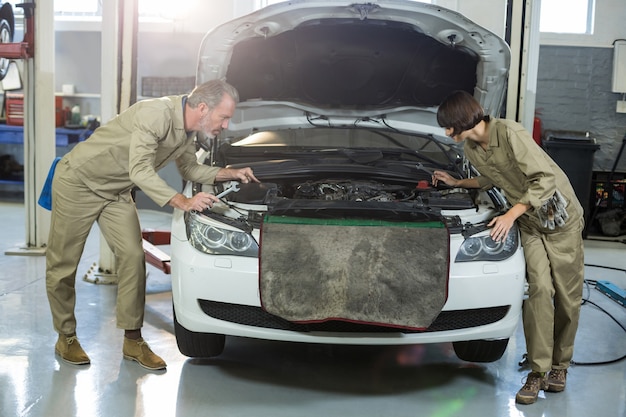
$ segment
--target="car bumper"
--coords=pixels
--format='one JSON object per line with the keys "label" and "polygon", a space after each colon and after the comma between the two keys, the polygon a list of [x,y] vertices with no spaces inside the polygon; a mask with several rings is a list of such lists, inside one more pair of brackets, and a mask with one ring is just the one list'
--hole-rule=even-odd
{"label": "car bumper", "polygon": [[[274,316],[269,317],[261,308],[258,273],[259,261],[254,258],[204,254],[191,247],[186,240],[181,216],[174,220],[171,244],[172,262],[172,284],[173,302],[178,323],[193,332],[222,334],[263,339],[311,343],[381,345],[433,343],[487,339],[503,339],[511,336],[519,322],[524,291],[525,275],[525,265],[521,249],[511,258],[498,262],[451,263],[447,300],[440,316],[426,331],[413,331],[364,325],[341,325],[336,322],[317,325],[295,325]],[[451,259],[453,259],[462,239],[451,239]]]}

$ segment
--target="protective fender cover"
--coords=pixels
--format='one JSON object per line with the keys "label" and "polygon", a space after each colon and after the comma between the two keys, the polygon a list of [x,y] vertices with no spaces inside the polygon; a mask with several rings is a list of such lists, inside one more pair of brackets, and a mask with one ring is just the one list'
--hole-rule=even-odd
{"label": "protective fender cover", "polygon": [[395,222],[372,220],[338,220],[303,218],[280,216],[265,216],[261,232],[260,273],[259,283],[262,307],[269,313],[293,322],[306,323],[340,320],[411,329],[425,329],[434,321],[446,302],[449,272],[449,232],[442,222]]}

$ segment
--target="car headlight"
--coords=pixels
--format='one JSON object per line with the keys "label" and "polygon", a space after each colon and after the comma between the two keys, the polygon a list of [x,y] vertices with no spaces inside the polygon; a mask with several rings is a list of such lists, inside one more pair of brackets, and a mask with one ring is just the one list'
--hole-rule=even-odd
{"label": "car headlight", "polygon": [[220,227],[210,220],[203,217],[195,212],[190,212],[186,217],[186,229],[189,242],[194,248],[202,252],[215,255],[231,255],[253,257],[258,257],[258,245],[255,239],[248,233],[241,231],[235,231]]}
{"label": "car headlight", "polygon": [[495,242],[489,235],[478,237],[470,237],[465,240],[458,251],[455,261],[458,262],[481,261],[499,261],[504,260],[512,256],[517,250],[519,245],[518,238],[518,230],[516,224],[510,229],[505,241]]}

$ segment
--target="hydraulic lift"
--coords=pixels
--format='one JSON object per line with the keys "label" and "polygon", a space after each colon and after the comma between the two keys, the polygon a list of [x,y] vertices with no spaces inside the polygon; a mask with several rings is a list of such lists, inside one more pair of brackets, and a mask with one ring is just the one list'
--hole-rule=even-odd
{"label": "hydraulic lift", "polygon": [[[16,6],[24,9],[24,33],[22,42],[13,42],[13,39],[5,39],[0,45],[0,56],[7,65],[13,60],[22,60],[23,64],[22,78],[24,97],[24,135],[23,139],[24,151],[24,194],[26,241],[22,246],[4,251],[8,255],[44,255],[49,226],[49,215],[44,209],[37,206],[37,197],[44,183],[55,153],[54,58],[54,23],[52,2],[44,2],[35,8],[35,0],[30,0]],[[13,9],[10,8],[10,20],[14,20]],[[3,11],[11,4],[5,3]],[[37,19],[37,28],[35,28],[35,19]]]}
{"label": "hydraulic lift", "polygon": [[146,262],[152,265],[167,274],[171,274],[170,261],[170,256],[160,249],[155,246],[158,245],[169,245],[171,237],[171,233],[168,231],[161,231],[146,229],[142,230],[143,243],[143,247],[146,259]]}
{"label": "hydraulic lift", "polygon": [[[34,28],[34,3],[21,3],[14,6],[17,7],[23,8],[24,12],[24,19],[25,25],[23,41],[22,42],[0,43],[0,58],[13,59],[26,59],[33,58],[35,49]],[[6,6],[9,3],[5,3]]]}

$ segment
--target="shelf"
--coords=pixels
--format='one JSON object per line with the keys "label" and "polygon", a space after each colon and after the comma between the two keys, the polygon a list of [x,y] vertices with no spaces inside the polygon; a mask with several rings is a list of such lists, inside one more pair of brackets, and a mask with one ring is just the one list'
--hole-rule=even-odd
{"label": "shelf", "polygon": [[66,94],[58,92],[54,94],[56,95],[55,96],[66,98],[90,98],[99,99],[102,95],[98,93],[80,93]]}
{"label": "shelf", "polygon": [[0,179],[0,185],[19,185],[23,184],[23,180],[19,179]]}
{"label": "shelf", "polygon": [[[77,143],[86,139],[91,135],[92,131],[83,128],[77,129],[71,129],[60,127],[55,128],[56,142],[56,146],[60,147],[63,146],[67,146],[73,143]],[[23,144],[23,126],[0,124],[0,144]]]}
{"label": "shelf", "polygon": [[[83,141],[89,137],[93,131],[82,128],[78,129],[70,129],[62,127],[59,127],[55,129],[56,140],[55,143],[57,147],[65,147],[69,145]],[[23,145],[24,136],[23,133],[23,126],[0,124],[0,146],[4,144],[11,145]],[[0,185],[8,186],[9,185],[23,185],[23,179],[18,176],[12,176],[12,177],[0,179]]]}
{"label": "shelf", "polygon": [[626,209],[625,201],[626,189],[626,173],[615,172],[609,185],[608,181],[610,173],[604,172],[593,172],[592,181],[594,197],[595,202],[599,202],[598,208],[603,209],[612,209],[617,208]]}

